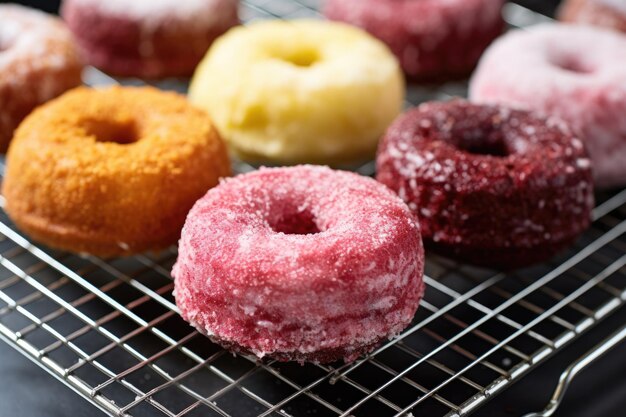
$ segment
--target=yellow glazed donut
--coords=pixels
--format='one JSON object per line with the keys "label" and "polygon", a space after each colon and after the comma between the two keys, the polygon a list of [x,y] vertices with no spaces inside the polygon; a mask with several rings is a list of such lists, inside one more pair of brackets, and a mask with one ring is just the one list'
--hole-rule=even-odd
{"label": "yellow glazed donut", "polygon": [[360,161],[373,156],[379,139],[393,119],[400,113],[404,96],[404,80],[397,60],[384,44],[359,29],[343,24],[311,20],[266,21],[232,29],[215,42],[197,69],[191,83],[189,95],[192,103],[208,111],[234,154],[247,161],[292,164],[305,162],[335,164]]}

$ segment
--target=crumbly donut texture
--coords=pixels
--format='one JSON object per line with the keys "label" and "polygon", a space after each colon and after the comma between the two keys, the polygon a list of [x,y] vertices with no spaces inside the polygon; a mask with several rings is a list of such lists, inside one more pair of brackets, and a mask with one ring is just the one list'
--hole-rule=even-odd
{"label": "crumbly donut texture", "polygon": [[418,224],[404,203],[384,186],[371,179],[352,173],[311,166],[299,166],[291,168],[264,169],[227,180],[198,201],[188,216],[179,245],[179,256],[172,273],[175,278],[175,297],[183,318],[217,342],[234,351],[250,352],[261,358],[266,356],[282,360],[329,362],[341,359],[351,361],[373,349],[381,341],[397,334],[409,324],[423,295],[423,251]]}
{"label": "crumbly donut texture", "polygon": [[7,156],[7,168],[2,190],[6,201],[5,210],[18,227],[34,239],[50,246],[75,252],[84,252],[107,257],[161,249],[176,242],[188,211],[197,199],[218,182],[218,178],[229,175],[230,168],[225,147],[207,116],[187,103],[184,97],[150,88],[112,87],[100,90],[81,88],[73,90],[37,109],[19,127]]}
{"label": "crumbly donut texture", "polygon": [[245,160],[275,164],[289,164],[308,162],[333,164],[366,160],[373,156],[377,143],[387,126],[401,110],[404,94],[404,81],[397,61],[386,46],[361,30],[341,24],[308,20],[261,22],[233,29],[216,42],[198,68],[192,80],[189,95],[193,103],[209,112],[233,152]]}

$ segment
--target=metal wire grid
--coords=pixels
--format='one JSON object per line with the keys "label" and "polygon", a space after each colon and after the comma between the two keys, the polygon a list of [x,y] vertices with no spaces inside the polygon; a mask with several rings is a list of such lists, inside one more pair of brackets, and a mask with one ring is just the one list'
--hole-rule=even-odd
{"label": "metal wire grid", "polygon": [[[171,294],[173,286],[169,273],[175,258],[175,250],[109,261],[89,256],[83,257],[43,249],[33,244],[16,231],[4,213],[0,214],[0,337],[105,412],[117,416],[293,416],[310,415],[323,416],[466,415],[603,318],[619,310],[623,315],[626,299],[626,191],[603,197],[595,210],[593,226],[570,251],[546,264],[507,274],[470,267],[430,255],[426,269],[427,294],[410,328],[357,363],[325,365],[259,362],[255,358],[229,354],[207,340],[180,319]],[[244,20],[269,17],[316,17],[317,0],[250,0],[244,2]],[[409,89],[409,102],[464,93],[464,84],[450,84],[441,88]],[[515,27],[538,22],[539,16],[514,5],[508,5],[505,16]],[[93,71],[86,76],[91,83],[111,83],[104,75]],[[159,87],[180,89],[179,83],[164,83]],[[366,174],[372,167],[367,165],[359,169]],[[252,168],[241,164],[241,171]]]}

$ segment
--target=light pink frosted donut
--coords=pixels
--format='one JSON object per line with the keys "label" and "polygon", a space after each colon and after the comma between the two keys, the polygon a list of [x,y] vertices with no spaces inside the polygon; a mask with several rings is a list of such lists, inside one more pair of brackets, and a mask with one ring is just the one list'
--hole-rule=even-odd
{"label": "light pink frosted donut", "polygon": [[626,37],[616,32],[598,28],[558,24],[545,24],[523,31],[514,31],[504,36],[490,47],[482,59],[470,83],[470,98],[477,102],[500,103],[532,109],[561,117],[580,132],[592,158],[596,184],[601,187],[626,185]]}
{"label": "light pink frosted donut", "polygon": [[386,187],[372,179],[323,167],[300,166],[289,168],[266,169],[227,180],[198,201],[188,216],[179,245],[179,256],[172,273],[175,278],[175,297],[183,318],[217,342],[234,351],[252,352],[259,357],[269,356],[282,360],[328,362],[343,358],[350,361],[372,350],[382,339],[395,335],[410,323],[424,291],[422,277],[424,256],[418,224],[406,205]]}

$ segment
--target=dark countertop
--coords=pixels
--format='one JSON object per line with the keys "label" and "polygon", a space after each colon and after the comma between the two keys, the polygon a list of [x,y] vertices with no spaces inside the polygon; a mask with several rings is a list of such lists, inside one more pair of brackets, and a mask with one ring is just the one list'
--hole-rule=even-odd
{"label": "dark countertop", "polygon": [[97,417],[105,415],[64,385],[5,343],[0,341],[0,409],[0,417]]}

